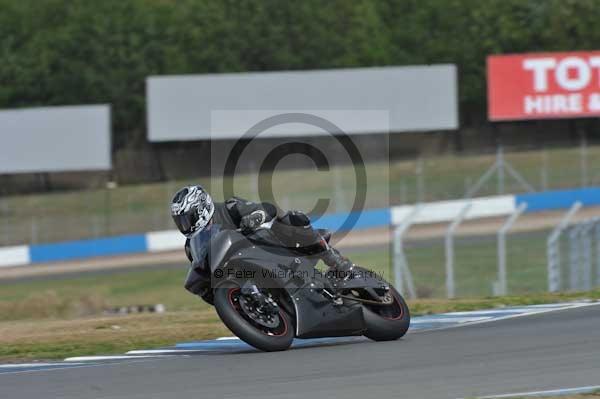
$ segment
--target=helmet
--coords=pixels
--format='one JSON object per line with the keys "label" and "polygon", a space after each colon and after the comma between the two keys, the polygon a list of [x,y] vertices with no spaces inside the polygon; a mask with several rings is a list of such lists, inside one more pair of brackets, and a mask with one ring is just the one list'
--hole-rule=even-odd
{"label": "helmet", "polygon": [[214,204],[209,194],[199,185],[188,186],[181,189],[174,195],[171,205],[171,214],[174,221],[180,232],[189,237],[195,233],[202,230],[209,224],[214,212]]}

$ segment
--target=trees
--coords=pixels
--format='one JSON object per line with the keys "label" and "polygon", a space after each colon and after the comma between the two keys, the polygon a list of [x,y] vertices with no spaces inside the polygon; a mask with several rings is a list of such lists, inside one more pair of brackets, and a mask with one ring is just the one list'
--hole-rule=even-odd
{"label": "trees", "polygon": [[63,104],[112,103],[114,112],[115,148],[142,146],[145,142],[145,79],[147,75],[303,69],[432,63],[457,63],[460,71],[460,100],[463,113],[483,116],[485,107],[485,57],[491,53],[555,50],[593,49],[600,38],[600,27],[595,22],[595,12],[600,4],[599,0],[332,0],[306,0],[299,2],[275,0],[236,1],[232,0],[0,0],[0,108]]}

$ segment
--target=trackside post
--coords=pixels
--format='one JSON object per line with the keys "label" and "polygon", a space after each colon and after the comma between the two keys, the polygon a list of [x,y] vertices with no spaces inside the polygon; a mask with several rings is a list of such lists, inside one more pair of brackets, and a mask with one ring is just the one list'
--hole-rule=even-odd
{"label": "trackside post", "polygon": [[558,292],[561,288],[561,259],[559,247],[559,239],[563,231],[569,224],[572,219],[582,206],[582,202],[576,201],[563,217],[559,223],[547,238],[547,263],[548,285],[548,292]]}
{"label": "trackside post", "polygon": [[506,234],[514,224],[520,216],[527,208],[527,203],[523,202],[519,206],[509,217],[499,231],[497,236],[498,264],[498,279],[495,292],[495,295],[507,295],[507,267],[506,244]]}
{"label": "trackside post", "polygon": [[446,276],[446,282],[447,298],[455,298],[454,266],[454,236],[455,232],[466,216],[472,206],[472,202],[470,201],[461,209],[446,231],[445,240]]}
{"label": "trackside post", "polygon": [[421,205],[417,205],[413,209],[401,222],[399,225],[394,228],[393,249],[394,282],[396,287],[401,294],[404,295],[404,285],[406,284],[407,291],[409,299],[414,299],[417,297],[411,272],[404,252],[403,243],[404,236],[421,210]]}

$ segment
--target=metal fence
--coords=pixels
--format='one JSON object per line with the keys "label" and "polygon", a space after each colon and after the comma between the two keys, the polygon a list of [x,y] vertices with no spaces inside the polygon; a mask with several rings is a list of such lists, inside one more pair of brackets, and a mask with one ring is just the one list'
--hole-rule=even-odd
{"label": "metal fence", "polygon": [[[577,186],[600,185],[600,146],[588,146],[584,143],[581,147],[559,148],[532,151],[500,150],[495,153],[464,156],[435,156],[368,164],[367,192],[368,196],[366,206],[370,208],[469,197],[554,189]],[[199,177],[192,179],[124,186],[107,185],[105,189],[0,197],[0,246],[27,243],[41,243],[135,233],[173,228],[168,212],[168,203],[176,187],[194,182],[215,186],[221,185],[223,181]],[[352,165],[333,168],[331,172],[321,175],[314,170],[286,170],[276,173],[274,187],[277,202],[282,208],[311,209],[318,198],[331,198],[333,212],[348,210],[356,191]],[[259,192],[257,172],[236,177],[236,193],[247,198],[257,198]],[[212,187],[219,201],[219,189]]]}
{"label": "metal fence", "polygon": [[[408,298],[427,297],[458,297],[531,294],[536,292],[585,291],[600,285],[600,212],[596,209],[588,209],[580,215],[576,214],[582,209],[581,203],[575,203],[571,209],[562,212],[523,215],[527,205],[520,205],[514,213],[502,220],[496,219],[463,222],[470,208],[468,203],[454,219],[440,230],[439,226],[420,226],[419,238],[410,238],[411,226],[410,214],[399,226],[395,225],[392,258],[396,284]],[[428,238],[422,238],[428,228],[435,232]]]}
{"label": "metal fence", "polygon": [[[553,292],[564,290],[579,291],[587,291],[600,284],[600,217],[593,217],[573,224],[560,226],[548,240],[548,258],[549,290]],[[572,212],[577,212],[575,206]]]}

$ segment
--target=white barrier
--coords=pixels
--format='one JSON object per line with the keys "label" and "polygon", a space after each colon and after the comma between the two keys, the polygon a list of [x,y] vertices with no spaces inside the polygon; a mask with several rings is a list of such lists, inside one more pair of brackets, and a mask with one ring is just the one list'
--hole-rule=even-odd
{"label": "white barrier", "polygon": [[170,230],[166,231],[162,231],[152,232],[146,234],[146,238],[147,248],[148,252],[157,252],[173,250],[179,249],[183,249],[186,239],[179,231],[175,230]]}
{"label": "white barrier", "polygon": [[25,265],[31,263],[30,261],[29,246],[12,246],[8,247],[0,248],[0,267],[7,267]]}
{"label": "white barrier", "polygon": [[[472,204],[471,208],[466,218],[469,220],[481,218],[508,215],[514,212],[516,208],[515,203],[515,197],[510,194],[505,196],[483,197],[477,198],[435,202],[421,204],[421,209],[419,213],[412,222],[414,224],[437,223],[453,221],[459,214],[468,202]],[[398,225],[410,215],[416,205],[403,206],[393,207],[391,217],[392,221],[392,225]]]}

